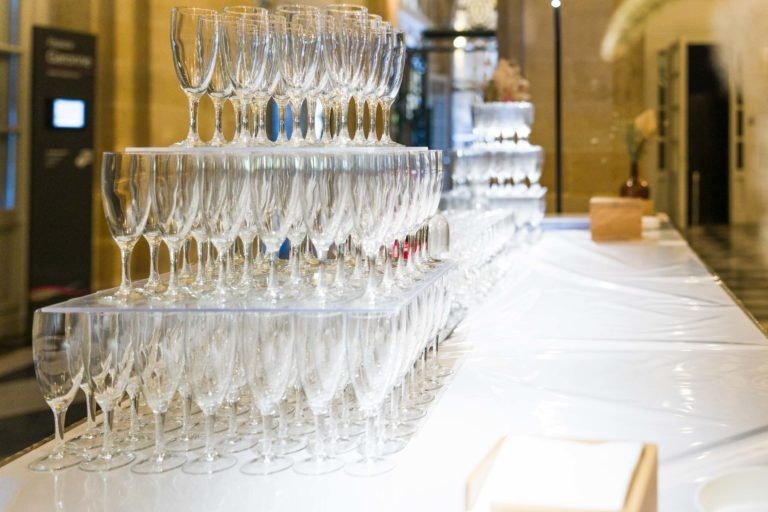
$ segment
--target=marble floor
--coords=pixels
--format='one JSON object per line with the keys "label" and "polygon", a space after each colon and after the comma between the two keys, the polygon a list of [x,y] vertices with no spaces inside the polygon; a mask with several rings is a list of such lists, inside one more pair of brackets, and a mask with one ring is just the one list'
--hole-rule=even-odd
{"label": "marble floor", "polygon": [[768,329],[768,229],[755,225],[733,226],[721,225],[691,227],[684,233],[690,245],[715,274],[719,276],[746,308],[764,328]]}
{"label": "marble floor", "polygon": [[[690,244],[712,271],[717,274],[758,321],[768,329],[768,231],[755,226],[704,226],[690,229],[684,233]],[[14,348],[6,348],[0,355],[0,460],[52,434],[53,428],[53,417],[39,393],[33,370],[31,349],[23,344]],[[85,406],[80,395],[67,414],[67,424],[83,419],[85,413]]]}

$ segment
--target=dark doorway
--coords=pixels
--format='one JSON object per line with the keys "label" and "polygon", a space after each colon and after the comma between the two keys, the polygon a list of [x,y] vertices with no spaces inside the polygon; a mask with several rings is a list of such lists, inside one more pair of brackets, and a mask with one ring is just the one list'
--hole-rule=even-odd
{"label": "dark doorway", "polygon": [[688,187],[689,194],[688,209],[688,225],[705,224],[727,224],[729,220],[729,102],[728,91],[721,83],[715,64],[713,47],[709,45],[689,45],[688,50]]}

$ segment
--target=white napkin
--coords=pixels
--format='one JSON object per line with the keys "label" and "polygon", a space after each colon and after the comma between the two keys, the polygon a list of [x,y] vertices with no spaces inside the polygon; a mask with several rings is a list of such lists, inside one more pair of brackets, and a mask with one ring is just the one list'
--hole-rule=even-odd
{"label": "white napkin", "polygon": [[500,448],[474,509],[477,512],[500,512],[531,508],[562,511],[573,510],[595,512],[619,512],[623,509],[628,491],[643,448],[642,443],[617,442],[591,443],[522,436],[509,436]]}

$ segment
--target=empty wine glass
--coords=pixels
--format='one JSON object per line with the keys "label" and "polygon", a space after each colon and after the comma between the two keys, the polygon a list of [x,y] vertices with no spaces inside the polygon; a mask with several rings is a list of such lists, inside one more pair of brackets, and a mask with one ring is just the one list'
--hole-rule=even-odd
{"label": "empty wine glass", "polygon": [[235,320],[236,314],[222,312],[190,313],[185,348],[189,381],[194,399],[204,416],[206,439],[204,451],[201,455],[187,462],[182,468],[184,472],[194,474],[210,474],[227,469],[235,464],[237,459],[230,455],[222,455],[217,452],[214,438],[215,411],[222,402],[230,384],[235,354],[237,325]]}
{"label": "empty wine glass", "polygon": [[347,213],[347,205],[350,199],[351,175],[350,162],[344,155],[332,154],[320,154],[309,159],[299,176],[303,184],[302,205],[303,216],[309,237],[315,247],[318,261],[317,282],[312,296],[324,301],[328,294],[325,276],[326,259],[328,250],[334,242],[342,220],[342,216]]}
{"label": "empty wine glass", "polygon": [[66,411],[76,394],[84,373],[83,361],[79,352],[83,344],[87,344],[89,340],[78,340],[68,336],[66,331],[67,317],[61,313],[48,313],[36,311],[33,318],[32,344],[35,373],[39,387],[46,402],[53,412],[55,423],[55,436],[53,449],[51,453],[31,463],[28,467],[35,471],[55,471],[72,466],[80,462],[80,458],[65,451],[64,444],[64,423]]}
{"label": "empty wine glass", "polygon": [[271,302],[290,296],[291,291],[279,288],[277,268],[279,250],[291,225],[301,216],[300,195],[297,191],[301,184],[295,178],[296,173],[293,167],[288,166],[293,160],[282,154],[271,155],[253,155],[252,160],[253,175],[250,183],[254,189],[251,195],[252,207],[257,213],[259,224],[259,237],[265,246],[270,258],[270,264],[267,282],[266,299]]}
{"label": "empty wine glass", "polygon": [[366,435],[362,453],[362,458],[345,467],[345,471],[354,476],[371,476],[391,470],[394,466],[393,462],[378,455],[379,440],[377,424],[383,401],[393,384],[397,369],[402,333],[402,315],[391,313],[361,313],[348,315],[346,327],[346,342],[347,364],[350,379],[358,404],[366,421]]}
{"label": "empty wine glass", "polygon": [[[214,68],[207,90],[208,95],[212,102],[214,107],[214,132],[212,138],[208,141],[208,145],[216,147],[222,146],[227,143],[222,131],[222,117],[223,107],[225,103],[234,93],[234,89],[224,62],[223,57],[224,52],[220,50],[216,52]],[[219,24],[219,39],[222,39],[221,32],[222,28]]]}
{"label": "empty wine glass", "polygon": [[245,464],[241,469],[242,473],[264,475],[284,470],[292,466],[293,461],[289,458],[273,454],[272,437],[273,419],[283,395],[287,389],[294,363],[294,315],[290,313],[246,313],[243,317],[241,355],[246,377],[254,399],[252,406],[259,408],[262,416],[262,432],[263,436],[259,456]]}
{"label": "empty wine glass", "polygon": [[197,129],[197,118],[199,101],[207,89],[213,75],[219,44],[219,19],[216,10],[184,7],[174,7],[171,11],[171,44],[174,66],[180,86],[189,99],[189,130],[186,139],[177,144],[183,146],[196,146],[202,144]]}
{"label": "empty wine glass", "polygon": [[165,420],[169,404],[178,387],[183,369],[183,346],[186,333],[185,317],[182,313],[164,312],[137,315],[134,327],[139,341],[136,353],[136,368],[147,403],[152,410],[155,418],[155,446],[153,454],[130,468],[134,473],[145,474],[161,473],[182,466],[187,459],[182,455],[167,453],[165,445]]}
{"label": "empty wine glass", "polygon": [[89,381],[88,366],[85,361],[90,357],[90,335],[88,318],[87,314],[69,314],[66,318],[66,335],[77,359],[76,366],[83,366],[84,372],[79,385],[85,396],[86,408],[86,428],[80,435],[69,442],[68,446],[86,453],[100,445],[101,430],[97,425],[96,416],[96,405]]}
{"label": "empty wine glass", "polygon": [[364,54],[364,50],[367,32],[365,28],[365,19],[367,12],[366,7],[343,5],[333,5],[325,8],[323,20],[324,26],[322,41],[324,62],[330,79],[330,84],[339,98],[341,103],[339,114],[341,130],[337,134],[335,141],[340,144],[347,144],[350,140],[347,126],[347,109],[355,87],[360,77]]}
{"label": "empty wine glass", "polygon": [[263,80],[254,95],[254,100],[257,111],[256,128],[257,133],[254,142],[260,145],[273,145],[267,136],[266,123],[266,109],[271,97],[274,96],[281,78],[280,71],[280,62],[286,42],[286,21],[284,17],[279,15],[269,15],[268,20],[268,39]]}
{"label": "empty wine glass", "polygon": [[313,87],[316,70],[320,57],[321,43],[320,18],[314,14],[291,14],[287,18],[285,44],[282,55],[280,73],[291,107],[293,126],[290,142],[296,146],[304,143],[300,128],[299,117],[302,103]]}
{"label": "empty wine glass", "polygon": [[123,313],[91,313],[90,318],[91,356],[88,360],[91,385],[97,402],[103,412],[103,441],[101,450],[96,458],[81,463],[80,468],[87,471],[107,471],[127,465],[134,460],[135,456],[132,452],[116,451],[113,445],[112,425],[113,421],[113,413],[124,393],[133,368],[135,344],[133,338],[133,314],[125,312]]}
{"label": "empty wine glass", "polygon": [[390,134],[390,114],[391,108],[398,94],[402,81],[406,58],[406,47],[405,34],[403,30],[395,30],[394,35],[391,60],[388,73],[386,79],[386,85],[381,100],[383,111],[383,132],[380,142],[381,145],[390,146],[401,146],[391,139]]}
{"label": "empty wine glass", "polygon": [[234,243],[246,212],[248,173],[246,167],[249,163],[248,156],[239,154],[212,154],[203,156],[204,165],[201,174],[202,179],[200,208],[209,238],[217,250],[219,270],[215,295],[219,301],[225,301],[229,295],[226,287],[225,274],[225,265],[230,246]]}
{"label": "empty wine glass", "polygon": [[152,160],[150,155],[138,153],[130,154],[112,153],[108,152],[103,154],[101,174],[101,192],[104,211],[110,233],[120,249],[121,257],[121,279],[120,288],[107,299],[125,301],[135,295],[131,287],[130,270],[130,260],[133,247],[142,235],[150,210],[151,184],[153,176]]}
{"label": "empty wine glass", "polygon": [[264,73],[267,60],[270,41],[268,19],[265,11],[261,10],[253,13],[235,13],[228,10],[222,18],[222,40],[223,60],[236,95],[240,101],[240,125],[239,139],[233,142],[241,146],[246,146],[251,142],[250,131],[248,127],[248,111],[250,107],[250,102],[258,90],[264,78]]}
{"label": "empty wine glass", "polygon": [[325,441],[328,437],[326,425],[330,405],[337,388],[345,364],[344,317],[341,313],[300,314],[297,320],[296,345],[297,369],[307,400],[315,418],[315,444],[311,456],[295,465],[294,470],[299,474],[318,475],[333,472],[341,468],[344,464],[342,460],[329,454],[325,447]]}
{"label": "empty wine glass", "polygon": [[381,64],[383,38],[381,30],[381,17],[377,15],[367,14],[364,19],[364,30],[366,31],[360,77],[354,90],[354,95],[356,106],[356,130],[353,142],[360,144],[366,143],[363,127],[364,100],[375,91],[378,85],[378,70]]}
{"label": "empty wine glass", "polygon": [[182,298],[186,295],[178,285],[176,267],[180,247],[189,234],[198,213],[200,197],[200,182],[201,158],[200,154],[184,153],[156,154],[155,161],[155,173],[153,203],[153,212],[157,215],[156,219],[162,238],[169,250],[170,262],[169,278],[164,297],[172,300]]}

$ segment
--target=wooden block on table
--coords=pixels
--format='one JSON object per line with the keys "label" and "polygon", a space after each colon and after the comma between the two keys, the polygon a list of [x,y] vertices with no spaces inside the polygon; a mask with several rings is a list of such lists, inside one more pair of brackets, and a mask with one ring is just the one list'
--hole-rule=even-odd
{"label": "wooden block on table", "polygon": [[642,227],[643,205],[642,200],[630,198],[608,197],[593,197],[590,201],[590,217],[591,235],[593,241],[609,241],[636,240],[642,238]]}

